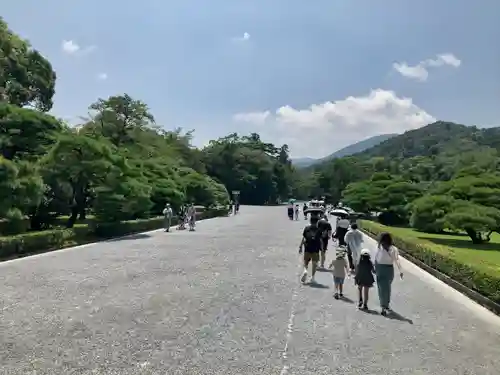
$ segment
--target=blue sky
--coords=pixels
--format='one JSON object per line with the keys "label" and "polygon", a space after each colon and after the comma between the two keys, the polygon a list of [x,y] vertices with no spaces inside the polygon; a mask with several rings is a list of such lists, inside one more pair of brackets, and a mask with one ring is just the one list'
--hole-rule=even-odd
{"label": "blue sky", "polygon": [[500,0],[421,0],[417,1],[401,0],[182,0],[177,1],[159,0],[126,1],[106,0],[46,0],[39,2],[16,0],[2,3],[2,15],[14,31],[26,38],[52,62],[58,76],[53,114],[72,120],[87,113],[87,106],[98,98],[125,92],[148,103],[159,124],[169,128],[195,129],[195,143],[201,145],[211,139],[234,131],[241,132],[258,131],[265,139],[278,143],[288,142],[293,156],[322,156],[351,143],[378,134],[415,128],[435,119],[441,119],[482,126],[500,125],[500,22]]}

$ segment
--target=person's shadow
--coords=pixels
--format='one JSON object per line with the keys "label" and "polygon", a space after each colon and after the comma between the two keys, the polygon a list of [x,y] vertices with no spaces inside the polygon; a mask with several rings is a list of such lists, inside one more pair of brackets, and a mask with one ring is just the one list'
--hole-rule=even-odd
{"label": "person's shadow", "polygon": [[[413,325],[413,321],[410,319],[405,317],[394,311],[390,311],[384,317],[388,319],[402,321],[400,322],[405,322],[410,324]],[[378,315],[382,316],[378,311],[370,309],[360,309],[360,311],[365,313],[368,314],[374,315]]]}
{"label": "person's shadow", "polygon": [[312,288],[323,289],[329,289],[330,287],[326,285],[315,282],[309,282],[304,285],[306,285]]}
{"label": "person's shadow", "polygon": [[353,304],[354,302],[353,300],[348,297],[344,296],[339,296],[339,300],[340,300],[347,303]]}
{"label": "person's shadow", "polygon": [[393,320],[396,320],[409,323],[409,324],[413,325],[413,321],[410,319],[403,316],[396,312],[391,310],[387,313],[386,318]]}

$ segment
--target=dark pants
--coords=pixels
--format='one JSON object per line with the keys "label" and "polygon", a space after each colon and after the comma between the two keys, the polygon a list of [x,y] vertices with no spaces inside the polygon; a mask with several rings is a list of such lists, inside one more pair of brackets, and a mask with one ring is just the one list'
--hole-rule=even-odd
{"label": "dark pants", "polygon": [[345,237],[346,234],[348,230],[347,228],[337,228],[336,231],[336,236],[338,240],[339,245],[342,246],[346,246]]}
{"label": "dark pants", "polygon": [[349,246],[347,246],[347,255],[350,269],[353,270],[355,269],[354,260],[353,262],[352,252]]}

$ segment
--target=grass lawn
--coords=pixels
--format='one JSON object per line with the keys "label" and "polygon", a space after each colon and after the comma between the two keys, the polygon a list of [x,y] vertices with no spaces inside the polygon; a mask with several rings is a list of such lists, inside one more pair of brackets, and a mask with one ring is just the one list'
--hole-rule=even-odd
{"label": "grass lawn", "polygon": [[419,232],[410,228],[388,227],[372,222],[368,222],[367,225],[376,226],[382,230],[387,231],[403,239],[413,239],[419,242],[430,246],[433,251],[446,255],[463,264],[469,265],[485,273],[495,276],[500,276],[500,234],[496,233],[492,234],[490,243],[475,245],[467,235],[457,234],[434,234]]}

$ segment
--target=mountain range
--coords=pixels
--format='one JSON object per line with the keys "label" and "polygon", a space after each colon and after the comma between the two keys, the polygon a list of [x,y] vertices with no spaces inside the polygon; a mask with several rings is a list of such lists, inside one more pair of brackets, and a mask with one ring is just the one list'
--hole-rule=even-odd
{"label": "mountain range", "polygon": [[345,147],[325,157],[317,159],[305,157],[306,158],[292,158],[292,164],[299,168],[304,168],[309,166],[327,161],[332,159],[344,157],[353,155],[362,152],[380,144],[386,141],[391,138],[398,136],[400,134],[382,134],[358,142]]}

